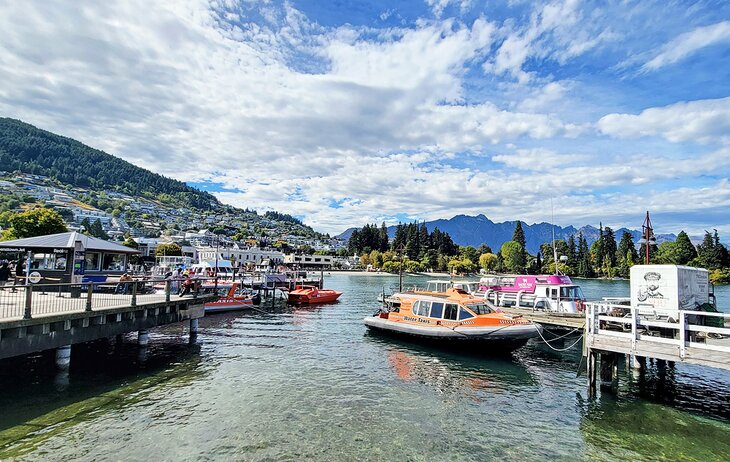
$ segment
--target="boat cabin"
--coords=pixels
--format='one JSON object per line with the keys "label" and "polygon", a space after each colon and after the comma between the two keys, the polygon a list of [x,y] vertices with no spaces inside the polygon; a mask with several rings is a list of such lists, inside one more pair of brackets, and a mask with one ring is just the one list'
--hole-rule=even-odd
{"label": "boat cabin", "polygon": [[498,306],[507,307],[522,307],[561,312],[577,312],[581,310],[585,297],[580,287],[572,282],[568,276],[560,275],[516,275],[500,276],[491,275],[482,278],[479,283],[479,291],[488,299]]}

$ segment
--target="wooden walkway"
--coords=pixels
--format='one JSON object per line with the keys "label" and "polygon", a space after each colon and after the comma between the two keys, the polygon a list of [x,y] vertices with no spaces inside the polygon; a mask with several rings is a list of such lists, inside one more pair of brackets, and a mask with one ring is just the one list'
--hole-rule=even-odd
{"label": "wooden walkway", "polygon": [[561,313],[549,312],[542,310],[533,310],[529,308],[502,307],[501,310],[507,314],[516,315],[520,315],[529,320],[547,327],[573,329],[583,329],[586,323],[586,318],[584,314],[580,313]]}
{"label": "wooden walkway", "polygon": [[618,356],[625,355],[632,367],[640,369],[642,362],[647,358],[730,370],[730,328],[726,327],[730,314],[723,313],[681,310],[672,312],[662,318],[639,313],[638,309],[621,305],[610,306],[608,312],[604,303],[586,303],[586,325],[584,341],[584,353],[587,358],[587,370],[589,395],[595,394],[597,366],[600,356],[601,382],[615,390],[618,382]]}

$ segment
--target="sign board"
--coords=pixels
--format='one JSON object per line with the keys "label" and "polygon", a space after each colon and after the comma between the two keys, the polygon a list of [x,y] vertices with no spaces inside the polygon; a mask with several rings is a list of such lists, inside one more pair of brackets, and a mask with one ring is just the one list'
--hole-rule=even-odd
{"label": "sign board", "polygon": [[41,274],[36,271],[34,271],[30,273],[28,278],[30,283],[36,284],[40,282],[42,278]]}
{"label": "sign board", "polygon": [[638,308],[640,313],[663,314],[675,317],[677,310],[695,310],[698,306],[709,302],[709,288],[708,273],[706,269],[672,265],[636,265],[631,268],[631,305]]}

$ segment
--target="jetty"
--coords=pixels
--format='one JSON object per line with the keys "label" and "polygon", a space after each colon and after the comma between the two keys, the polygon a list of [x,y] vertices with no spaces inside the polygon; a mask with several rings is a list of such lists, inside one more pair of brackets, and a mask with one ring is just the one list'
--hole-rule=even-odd
{"label": "jetty", "polygon": [[188,321],[191,340],[197,335],[198,319],[204,317],[204,303],[215,300],[218,295],[193,293],[185,296],[172,295],[171,290],[171,281],[166,281],[164,293],[154,293],[145,281],[135,281],[120,285],[116,284],[88,282],[83,283],[35,284],[30,282],[16,286],[4,286],[0,292],[0,359],[56,349],[56,365],[63,370],[69,367],[72,345],[137,331],[139,345],[146,345],[149,340],[149,330],[159,326]]}
{"label": "jetty", "polygon": [[647,316],[634,306],[608,305],[601,303],[586,303],[586,324],[584,342],[584,356],[586,357],[589,395],[595,395],[598,375],[602,387],[616,390],[618,386],[618,364],[622,355],[630,369],[639,370],[645,366],[647,358],[674,363],[684,363],[730,370],[730,328],[726,324],[730,318],[730,314],[690,310],[677,310],[670,319]]}

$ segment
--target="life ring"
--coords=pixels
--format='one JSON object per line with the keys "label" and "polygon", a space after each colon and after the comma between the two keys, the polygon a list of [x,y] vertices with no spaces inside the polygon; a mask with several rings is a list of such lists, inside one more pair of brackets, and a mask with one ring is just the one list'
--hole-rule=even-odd
{"label": "life ring", "polygon": [[584,303],[583,301],[579,299],[579,300],[576,301],[576,308],[578,312],[583,312],[585,308]]}

